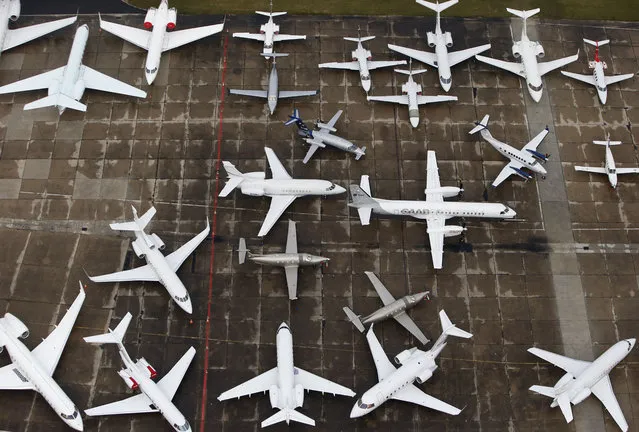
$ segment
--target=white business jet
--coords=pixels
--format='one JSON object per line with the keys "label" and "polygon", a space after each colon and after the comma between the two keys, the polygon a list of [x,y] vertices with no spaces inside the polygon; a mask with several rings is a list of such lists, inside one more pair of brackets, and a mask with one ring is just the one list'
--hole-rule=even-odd
{"label": "white business jet", "polygon": [[356,208],[362,225],[369,225],[371,214],[408,216],[426,221],[431,250],[431,255],[434,269],[442,269],[444,238],[461,235],[466,228],[455,225],[445,225],[446,220],[454,217],[467,218],[484,218],[511,219],[516,216],[516,212],[504,204],[493,203],[455,202],[445,202],[444,198],[454,197],[462,192],[462,188],[450,186],[442,187],[440,183],[436,158],[434,151],[427,151],[427,161],[426,201],[412,200],[387,200],[372,197],[369,182],[369,176],[363,175],[359,186],[355,185],[350,186],[352,201],[348,206]]}
{"label": "white business jet", "polygon": [[376,367],[379,383],[368,390],[358,399],[350,414],[351,418],[361,417],[371,412],[390,399],[412,403],[452,415],[458,415],[461,410],[425,393],[412,383],[422,384],[431,378],[434,372],[438,367],[435,361],[447,343],[448,335],[463,338],[471,338],[472,334],[457,328],[449,319],[443,310],[439,313],[442,329],[442,333],[429,351],[422,351],[414,347],[399,353],[394,359],[400,367],[396,368],[389,360],[371,326],[366,336]]}
{"label": "white business jet", "polygon": [[146,97],[146,92],[108,76],[82,64],[82,60],[89,33],[88,26],[85,24],[77,29],[67,63],[65,66],[0,87],[0,94],[28,91],[43,89],[48,89],[48,96],[25,105],[23,110],[28,110],[45,107],[56,106],[61,114],[67,108],[86,112],[86,105],[78,102],[83,96],[85,89],[91,89],[128,95],[142,98]]}
{"label": "white business jet", "polygon": [[550,407],[559,406],[567,422],[570,423],[573,419],[571,405],[577,405],[593,393],[601,401],[619,427],[624,432],[628,430],[628,425],[614,393],[609,376],[610,371],[627,356],[635,345],[636,338],[619,341],[592,362],[573,359],[537,348],[529,348],[528,352],[568,372],[552,387],[548,387],[537,385],[531,386],[529,390],[554,399]]}
{"label": "white business jet", "polygon": [[639,174],[639,168],[617,168],[611,151],[610,146],[620,145],[622,141],[611,141],[609,134],[605,141],[594,140],[593,144],[606,146],[604,165],[603,167],[575,166],[575,170],[577,171],[607,175],[610,184],[612,188],[616,188],[618,179],[617,176],[623,174]]}
{"label": "white business jet", "polygon": [[263,41],[263,54],[273,53],[273,48],[274,42],[297,40],[305,40],[307,35],[297,35],[281,34],[279,33],[280,27],[273,22],[273,17],[285,15],[288,13],[286,12],[273,12],[272,0],[270,3],[270,12],[255,11],[256,14],[268,17],[268,21],[260,26],[260,33],[257,34],[244,32],[233,33],[233,37]]}
{"label": "white business jet", "polygon": [[317,179],[293,179],[285,169],[271,148],[265,147],[268,164],[272,173],[272,179],[265,179],[265,172],[251,172],[243,174],[231,163],[223,160],[223,165],[228,177],[228,181],[223,189],[219,194],[219,197],[225,197],[238,186],[243,194],[251,196],[266,196],[271,197],[271,203],[267,214],[259,232],[257,236],[262,237],[266,235],[284,212],[296,198],[309,195],[322,196],[340,194],[346,192],[344,188],[330,181]]}
{"label": "white business jet", "polygon": [[[13,363],[0,368],[0,390],[33,390],[41,394],[50,406],[63,421],[72,428],[79,431],[83,431],[83,423],[78,409],[52,377],[60,358],[85,298],[85,293],[80,282],[80,292],[57,327],[34,349],[30,352],[18,338],[23,339],[29,337],[29,332],[25,324],[12,314],[8,313],[0,320],[0,353],[5,347]],[[9,406],[4,408],[6,410],[10,410]]]}
{"label": "white business jet", "polygon": [[159,8],[149,8],[144,20],[144,26],[146,30],[122,25],[102,20],[100,15],[100,28],[117,36],[132,44],[148,51],[145,67],[145,74],[148,84],[152,83],[157,75],[162,53],[223,31],[222,30],[225,23],[169,32],[166,31],[176,28],[177,14],[176,8],[169,8],[167,0],[161,0]]}
{"label": "white business jet", "polygon": [[512,50],[514,57],[521,60],[518,62],[510,62],[487,57],[479,55],[475,56],[478,60],[505,70],[515,74],[525,79],[527,84],[528,90],[533,100],[538,103],[541,98],[543,91],[543,84],[541,80],[542,76],[552,71],[575,61],[578,59],[579,51],[575,55],[547,62],[537,63],[537,57],[543,58],[545,54],[543,47],[539,42],[530,40],[527,35],[526,24],[527,19],[538,13],[540,11],[539,7],[533,10],[523,11],[507,8],[507,11],[523,19],[521,39],[513,43]]}
{"label": "white business jet", "polygon": [[435,53],[397,46],[398,45],[388,44],[389,49],[400,53],[438,69],[439,79],[440,84],[443,90],[447,92],[450,90],[452,83],[452,77],[450,68],[480,53],[489,49],[491,45],[487,44],[476,47],[454,52],[448,52],[448,48],[453,46],[453,42],[452,37],[450,32],[442,32],[440,22],[440,12],[458,3],[458,0],[450,0],[443,3],[433,3],[422,0],[416,0],[417,3],[430,9],[436,12],[436,24],[435,33],[427,32],[427,40],[428,46],[435,49]]}
{"label": "white business jet", "polygon": [[607,86],[634,77],[634,73],[628,74],[616,75],[608,77],[605,76],[605,71],[607,68],[607,64],[599,58],[599,47],[608,44],[610,40],[594,41],[584,38],[583,40],[588,44],[595,46],[594,60],[589,62],[589,68],[593,70],[592,75],[586,75],[563,71],[560,72],[566,76],[579,80],[591,85],[595,86],[601,103],[605,104],[607,100]]}
{"label": "white business jet", "polygon": [[134,220],[130,222],[114,223],[110,224],[111,229],[122,231],[133,231],[136,238],[131,244],[134,251],[139,258],[143,258],[147,261],[146,265],[132,269],[89,278],[94,282],[158,281],[164,286],[173,300],[188,314],[192,314],[192,304],[188,292],[176,273],[182,264],[209,234],[210,230],[208,219],[206,228],[184,245],[169,255],[165,256],[160,252],[165,248],[165,243],[154,233],[148,234],[143,231],[157,211],[153,206],[143,215],[138,218],[136,209],[132,207]]}
{"label": "white business jet", "polygon": [[547,171],[541,164],[547,162],[549,155],[538,152],[537,149],[549,131],[547,127],[536,136],[520,150],[513,147],[494,138],[488,129],[488,125],[489,115],[485,115],[481,121],[476,123],[476,127],[471,130],[469,134],[480,132],[481,136],[501,154],[510,160],[510,161],[502,170],[492,184],[493,187],[497,187],[512,174],[517,175],[527,181],[534,176],[521,168],[526,168],[540,175],[545,178]]}
{"label": "white business jet", "polygon": [[122,400],[85,410],[86,415],[95,416],[148,413],[159,412],[177,432],[190,432],[191,428],[188,422],[172,401],[179,386],[196,353],[195,348],[190,347],[187,351],[168,373],[156,383],[152,380],[157,376],[156,370],[143,358],[132,360],[122,343],[132,317],[128,312],[114,331],[110,329],[108,333],[84,338],[86,342],[93,344],[116,344],[125,368],[119,371],[118,374],[129,388],[135,391],[139,389],[140,393]]}
{"label": "white business jet", "polygon": [[421,95],[422,90],[422,86],[414,81],[412,77],[414,75],[426,72],[426,69],[414,70],[412,68],[408,70],[394,69],[397,73],[408,75],[408,79],[406,83],[402,85],[402,91],[403,95],[383,96],[367,96],[367,100],[385,102],[395,103],[408,106],[409,121],[414,128],[419,125],[419,105],[458,100],[457,96],[447,96],[443,95],[437,96],[425,96]]}
{"label": "white business jet", "polygon": [[356,394],[350,389],[294,366],[293,353],[293,343],[291,330],[286,323],[282,323],[278,328],[276,336],[277,366],[262,374],[221,394],[218,398],[219,401],[250,395],[261,392],[269,392],[271,407],[281,410],[262,422],[260,426],[265,427],[284,421],[288,424],[292,421],[315,426],[315,421],[309,417],[295,410],[303,405],[304,399],[304,391],[314,391],[352,397]]}

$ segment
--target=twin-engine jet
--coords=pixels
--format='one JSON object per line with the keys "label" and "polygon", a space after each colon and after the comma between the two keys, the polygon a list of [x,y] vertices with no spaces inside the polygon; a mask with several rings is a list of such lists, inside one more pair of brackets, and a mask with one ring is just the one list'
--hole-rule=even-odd
{"label": "twin-engine jet", "polygon": [[618,179],[617,176],[623,174],[639,174],[639,168],[617,168],[614,158],[611,151],[610,146],[620,145],[622,141],[611,141],[609,134],[605,141],[594,140],[593,144],[605,146],[606,147],[605,154],[604,167],[575,166],[575,170],[578,171],[607,175],[610,184],[612,188],[616,188]]}
{"label": "twin-engine jet", "polygon": [[292,332],[286,323],[282,323],[279,327],[276,334],[277,366],[270,370],[261,374],[256,377],[221,394],[217,400],[222,401],[268,391],[272,408],[278,408],[278,412],[262,422],[260,426],[265,427],[284,421],[288,424],[293,421],[308,425],[315,426],[315,421],[309,417],[297,411],[296,408],[303,406],[305,390],[352,397],[356,394],[350,389],[294,366]]}
{"label": "twin-engine jet", "polygon": [[454,202],[445,202],[444,198],[454,197],[462,192],[462,188],[450,186],[442,187],[440,183],[436,158],[434,151],[427,151],[427,161],[426,201],[391,200],[372,198],[368,175],[363,175],[359,186],[355,185],[350,186],[352,201],[348,206],[356,208],[362,225],[369,225],[371,214],[408,216],[426,221],[431,250],[431,255],[434,269],[442,269],[444,238],[461,235],[466,228],[455,225],[445,225],[446,220],[454,217],[467,218],[484,218],[511,219],[516,216],[516,211],[504,204],[492,203]]}
{"label": "twin-engine jet", "polygon": [[421,384],[427,381],[438,367],[435,361],[445,346],[448,335],[463,338],[471,338],[472,334],[457,328],[449,319],[443,310],[439,313],[442,329],[442,333],[429,351],[422,351],[414,347],[399,353],[394,359],[400,367],[396,368],[389,360],[372,328],[368,331],[366,336],[376,367],[379,383],[368,390],[358,399],[351,412],[350,417],[355,418],[363,416],[371,412],[390,399],[412,403],[452,415],[458,415],[461,410],[425,393],[415,386],[413,382]]}
{"label": "twin-engine jet", "polygon": [[273,47],[275,42],[296,40],[302,40],[306,39],[306,35],[299,35],[279,34],[280,26],[274,23],[273,17],[281,16],[287,14],[287,12],[272,12],[272,3],[271,1],[271,12],[255,11],[256,14],[268,17],[268,21],[260,26],[260,33],[257,34],[244,32],[239,32],[233,33],[232,37],[263,41],[263,54],[273,53]]}
{"label": "twin-engine jet", "polygon": [[272,178],[267,180],[265,172],[251,172],[243,174],[231,163],[223,160],[223,165],[228,177],[228,181],[218,197],[226,197],[238,186],[243,194],[251,196],[266,196],[271,197],[271,203],[267,214],[258,234],[259,238],[266,235],[284,212],[296,198],[309,195],[319,196],[334,195],[346,192],[344,188],[330,181],[317,179],[293,179],[285,169],[271,148],[265,146],[265,151],[272,174]]}
{"label": "twin-engine jet", "polygon": [[169,8],[167,0],[161,0],[159,8],[149,7],[144,20],[144,30],[137,28],[122,25],[100,19],[100,28],[117,36],[132,44],[148,51],[145,67],[145,75],[148,85],[152,83],[157,75],[162,53],[223,31],[224,23],[176,31],[169,31],[175,29],[177,20],[177,12],[175,8]]}
{"label": "twin-engine jet", "polygon": [[539,7],[533,10],[523,11],[507,8],[507,11],[523,19],[521,39],[513,43],[512,51],[515,58],[520,59],[517,63],[505,61],[479,55],[475,56],[478,60],[505,70],[515,74],[525,79],[530,95],[535,102],[539,102],[542,96],[543,90],[543,84],[540,78],[549,72],[562,67],[577,60],[579,53],[571,56],[547,62],[537,63],[537,57],[543,58],[545,54],[543,47],[539,42],[530,40],[527,35],[526,20],[539,12]]}
{"label": "twin-engine jet", "polygon": [[68,108],[86,112],[86,105],[78,102],[83,96],[85,89],[91,89],[128,95],[142,98],[146,97],[146,92],[110,77],[82,64],[82,60],[89,33],[89,28],[86,24],[79,27],[76,31],[69,57],[66,65],[53,70],[0,87],[0,94],[28,91],[43,89],[48,89],[48,96],[25,105],[23,110],[29,110],[38,108],[54,106],[58,108],[61,115],[66,108]]}
{"label": "twin-engine jet", "polygon": [[510,161],[502,170],[492,184],[493,187],[497,187],[505,180],[512,175],[516,175],[527,181],[534,177],[523,169],[524,167],[540,175],[545,178],[547,171],[541,164],[547,162],[549,155],[538,152],[537,149],[549,131],[547,127],[529,142],[520,150],[513,147],[494,138],[488,129],[488,125],[489,115],[485,115],[481,121],[476,123],[476,126],[468,134],[480,133],[483,139],[493,146],[496,150]]}
{"label": "twin-engine jet", "polygon": [[0,320],[0,353],[5,347],[13,363],[0,368],[0,390],[33,390],[41,394],[58,416],[70,427],[79,431],[83,431],[83,421],[77,408],[52,377],[81,308],[85,298],[85,293],[80,282],[80,293],[56,328],[34,349],[30,352],[19,339],[25,339],[29,336],[29,332],[25,324],[12,314],[8,313]]}
{"label": "twin-engine jet", "polygon": [[239,249],[239,263],[243,264],[247,256],[249,260],[262,265],[279,266],[284,268],[286,277],[289,299],[293,300],[297,299],[298,271],[299,266],[305,266],[320,265],[329,261],[330,259],[325,257],[312,255],[307,253],[298,253],[296,230],[296,222],[289,220],[286,248],[284,253],[264,254],[252,254],[246,247],[246,243],[244,238],[240,238]]}
{"label": "twin-engine jet", "polygon": [[93,416],[150,413],[159,412],[174,429],[179,432],[190,432],[192,427],[172,401],[179,386],[196,353],[195,348],[190,347],[187,351],[168,373],[156,383],[152,380],[157,376],[156,370],[143,358],[133,361],[123,345],[123,339],[132,317],[128,312],[114,331],[110,329],[108,333],[84,338],[86,342],[93,344],[116,344],[121,358],[125,367],[117,372],[130,390],[140,390],[140,393],[122,400],[85,410],[86,415]]}
{"label": "twin-engine jet", "polygon": [[206,228],[184,245],[169,255],[165,256],[160,252],[165,249],[165,244],[156,233],[147,234],[144,229],[156,213],[156,209],[152,207],[138,219],[136,208],[132,207],[134,220],[130,222],[114,223],[110,224],[111,229],[122,231],[133,231],[136,238],[131,244],[134,251],[137,256],[146,260],[147,264],[137,268],[89,278],[92,282],[152,281],[161,283],[166,289],[174,301],[188,314],[192,314],[192,304],[188,292],[176,273],[182,264],[209,234],[210,230],[208,219]]}
{"label": "twin-engine jet", "polygon": [[487,44],[476,47],[454,52],[448,52],[448,48],[452,47],[453,43],[452,37],[450,32],[442,32],[440,22],[440,12],[458,3],[458,0],[450,0],[443,3],[433,3],[422,0],[416,0],[417,3],[430,9],[436,12],[436,27],[434,33],[430,32],[427,33],[427,40],[428,46],[435,49],[435,53],[424,51],[388,44],[388,48],[395,51],[438,69],[439,78],[439,82],[443,90],[447,92],[450,90],[452,83],[452,77],[450,68],[480,53],[489,49],[491,45]]}

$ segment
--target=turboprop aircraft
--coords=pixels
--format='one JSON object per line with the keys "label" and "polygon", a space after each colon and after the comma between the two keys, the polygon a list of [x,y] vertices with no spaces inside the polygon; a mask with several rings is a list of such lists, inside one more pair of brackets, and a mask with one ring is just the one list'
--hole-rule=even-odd
{"label": "turboprop aircraft", "polygon": [[363,175],[359,186],[355,185],[350,186],[352,201],[348,206],[356,208],[362,225],[369,225],[371,213],[386,215],[410,216],[414,218],[426,221],[431,250],[431,255],[434,269],[442,269],[444,238],[461,235],[466,228],[454,225],[445,225],[446,220],[454,217],[511,219],[516,216],[516,211],[504,204],[493,203],[455,202],[445,202],[444,198],[454,197],[464,191],[459,187],[448,186],[444,187],[440,186],[436,157],[434,151],[427,151],[427,161],[426,201],[412,200],[387,200],[372,197],[368,175]]}
{"label": "turboprop aircraft", "polygon": [[429,351],[422,351],[414,347],[399,353],[394,359],[400,367],[396,368],[389,360],[371,326],[366,336],[377,371],[379,383],[368,390],[358,399],[351,412],[350,417],[355,418],[363,416],[376,409],[390,398],[419,405],[452,415],[458,415],[461,410],[425,393],[415,386],[413,382],[421,384],[427,381],[438,367],[435,361],[447,343],[448,335],[463,338],[471,338],[472,334],[457,328],[442,309],[439,314],[442,328],[442,333]]}
{"label": "turboprop aircraft", "polygon": [[165,256],[160,252],[165,249],[165,243],[154,233],[148,234],[143,230],[156,213],[156,209],[152,207],[138,219],[136,208],[132,207],[134,221],[128,222],[114,223],[110,224],[111,229],[122,231],[133,231],[136,238],[131,244],[135,253],[139,258],[143,258],[147,261],[146,265],[132,269],[99,276],[89,277],[91,281],[96,282],[150,281],[160,282],[166,289],[174,301],[188,314],[192,314],[192,304],[188,292],[176,273],[182,264],[209,234],[210,230],[208,219],[206,228],[184,245],[169,255]]}
{"label": "turboprop aircraft", "polygon": [[123,345],[123,339],[132,317],[128,312],[114,331],[110,329],[108,333],[84,338],[86,342],[93,344],[116,344],[125,368],[117,372],[130,390],[140,390],[140,393],[122,400],[85,410],[86,415],[95,416],[148,413],[159,412],[174,429],[179,432],[190,432],[192,427],[172,401],[179,386],[196,353],[195,348],[191,347],[165,376],[156,383],[152,380],[157,376],[156,370],[143,358],[133,361]]}
{"label": "turboprop aircraft", "polygon": [[80,282],[80,292],[58,325],[36,348],[30,351],[17,339],[26,339],[29,335],[29,331],[23,322],[9,312],[0,321],[0,353],[5,347],[13,363],[0,368],[0,390],[33,390],[41,394],[58,416],[70,427],[79,431],[83,431],[83,421],[77,408],[52,377],[81,308],[85,298],[85,293]]}
{"label": "turboprop aircraft", "polygon": [[511,175],[517,175],[527,181],[534,176],[521,168],[526,168],[538,174],[542,175],[542,179],[546,177],[547,171],[541,164],[546,162],[549,158],[549,154],[543,154],[537,151],[538,147],[549,132],[548,126],[529,142],[520,150],[513,147],[494,138],[488,129],[488,125],[489,115],[485,115],[481,121],[476,123],[476,127],[471,130],[469,134],[480,132],[481,136],[501,154],[510,160],[510,161],[502,170],[492,184],[493,187],[497,187]]}
{"label": "turboprop aircraft", "polygon": [[224,23],[176,31],[172,31],[176,28],[177,16],[176,8],[169,8],[167,0],[161,0],[159,8],[149,7],[144,20],[144,26],[145,30],[102,20],[100,15],[100,28],[117,36],[132,44],[148,51],[145,66],[145,76],[148,84],[152,84],[157,75],[162,53],[223,31]]}
{"label": "turboprop aircraft", "polygon": [[388,48],[395,51],[438,69],[439,79],[440,84],[443,90],[447,92],[450,90],[452,83],[452,77],[450,68],[480,53],[489,49],[491,45],[487,44],[476,47],[454,52],[448,52],[448,48],[452,47],[453,43],[452,37],[450,32],[442,32],[440,22],[440,12],[458,3],[458,0],[450,0],[443,3],[433,3],[422,0],[416,0],[417,3],[430,9],[436,12],[436,27],[434,33],[430,32],[427,33],[427,40],[428,46],[436,48],[434,53],[388,44]]}
{"label": "turboprop aircraft", "polygon": [[279,327],[276,334],[277,366],[221,394],[217,400],[222,401],[268,391],[272,408],[278,408],[278,412],[262,422],[260,426],[265,427],[284,421],[288,424],[293,421],[308,425],[315,426],[315,421],[309,417],[297,411],[296,408],[303,406],[304,398],[304,391],[314,391],[352,397],[356,395],[353,391],[345,387],[294,366],[292,332],[286,323],[282,323]]}
{"label": "turboprop aircraft", "polygon": [[342,194],[346,191],[343,187],[329,181],[317,179],[293,179],[285,169],[271,148],[265,147],[268,164],[272,173],[272,179],[265,179],[265,172],[250,172],[242,175],[232,163],[223,160],[223,165],[228,177],[228,181],[218,197],[225,197],[238,186],[243,194],[253,196],[266,196],[271,197],[271,203],[268,212],[257,236],[262,237],[266,235],[284,212],[296,198],[309,195],[321,196]]}
{"label": "turboprop aircraft", "polygon": [[595,86],[601,103],[605,104],[607,100],[607,86],[634,77],[634,73],[629,74],[617,75],[606,77],[604,72],[607,68],[607,64],[599,58],[599,47],[608,44],[610,40],[594,41],[584,38],[583,40],[588,44],[595,46],[594,60],[589,62],[589,68],[593,70],[592,75],[586,75],[563,71],[560,72],[566,76],[579,80],[591,85]]}
{"label": "turboprop aircraft", "polygon": [[621,141],[610,141],[610,134],[605,141],[594,140],[593,144],[605,146],[606,147],[605,154],[604,167],[575,166],[575,170],[584,172],[602,174],[607,174],[610,185],[615,189],[617,185],[617,176],[623,174],[639,174],[639,168],[617,168],[611,151],[610,146],[621,145]]}
{"label": "turboprop aircraft", "polygon": [[532,391],[553,399],[551,407],[559,406],[567,422],[570,423],[573,419],[571,405],[577,405],[593,393],[601,402],[622,431],[628,431],[628,425],[614,393],[609,376],[610,371],[626,357],[635,345],[636,338],[619,341],[592,362],[577,360],[537,348],[529,348],[528,352],[568,372],[552,387],[533,385],[528,389]]}
{"label": "turboprop aircraft", "polygon": [[497,67],[518,75],[526,80],[529,93],[535,102],[539,102],[543,92],[543,84],[540,78],[545,74],[575,61],[578,59],[579,51],[575,55],[547,62],[537,63],[537,57],[543,58],[545,54],[543,47],[539,42],[530,40],[527,35],[526,25],[527,19],[540,12],[539,8],[532,10],[523,11],[507,8],[507,11],[523,19],[521,39],[513,43],[512,51],[515,58],[520,59],[518,63],[505,61],[479,55],[474,56],[479,60],[483,62]]}
{"label": "turboprop aircraft", "polygon": [[79,27],[76,31],[69,57],[66,65],[50,71],[40,74],[0,87],[0,94],[28,91],[43,89],[48,89],[48,96],[24,105],[24,110],[28,110],[45,107],[54,106],[58,108],[60,115],[67,108],[86,112],[86,106],[78,101],[82,98],[85,88],[128,95],[142,98],[146,97],[146,92],[110,77],[82,64],[82,60],[89,33],[88,27],[86,24]]}

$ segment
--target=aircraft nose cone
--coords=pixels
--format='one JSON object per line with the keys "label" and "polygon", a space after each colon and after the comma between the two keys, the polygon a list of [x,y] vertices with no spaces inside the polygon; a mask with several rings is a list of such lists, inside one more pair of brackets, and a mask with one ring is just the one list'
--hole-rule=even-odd
{"label": "aircraft nose cone", "polygon": [[191,314],[192,314],[192,304],[190,300],[190,299],[183,303],[179,303],[180,306],[186,313]]}
{"label": "aircraft nose cone", "polygon": [[449,91],[451,87],[451,83],[443,83],[440,79],[441,86],[444,91],[447,92]]}
{"label": "aircraft nose cone", "polygon": [[352,409],[350,414],[350,418],[356,418],[360,417],[365,414],[359,407],[355,404]]}
{"label": "aircraft nose cone", "polygon": [[343,187],[338,185],[337,184],[334,190],[333,189],[333,194],[339,194],[347,192],[345,191],[347,190]]}
{"label": "aircraft nose cone", "polygon": [[535,102],[539,102],[542,96],[542,92],[532,92],[531,94],[532,98]]}
{"label": "aircraft nose cone", "polygon": [[151,85],[153,82],[157,74],[157,72],[155,73],[145,73],[145,77],[148,84]]}
{"label": "aircraft nose cone", "polygon": [[631,348],[634,347],[635,343],[636,343],[636,339],[635,338],[631,338],[626,340],[631,346]]}
{"label": "aircraft nose cone", "polygon": [[74,429],[75,430],[82,432],[83,430],[83,422],[80,416],[78,416],[78,418],[73,420],[73,421],[68,423],[70,427]]}
{"label": "aircraft nose cone", "polygon": [[282,322],[278,328],[278,330],[279,330],[283,328],[290,329],[288,325],[284,322]]}
{"label": "aircraft nose cone", "polygon": [[410,117],[410,122],[413,127],[413,128],[417,128],[419,124],[419,117]]}
{"label": "aircraft nose cone", "polygon": [[423,292],[416,295],[417,299],[417,301],[419,301],[423,300],[423,299],[428,297],[428,293],[427,292]]}
{"label": "aircraft nose cone", "polygon": [[606,104],[607,98],[607,92],[600,92],[599,95],[600,100],[602,104]]}
{"label": "aircraft nose cone", "polygon": [[269,109],[271,116],[274,112],[276,107],[276,103],[269,102],[268,106],[269,108]]}
{"label": "aircraft nose cone", "polygon": [[362,83],[363,88],[367,94],[370,90],[371,86],[371,80],[369,79],[367,80],[363,80]]}

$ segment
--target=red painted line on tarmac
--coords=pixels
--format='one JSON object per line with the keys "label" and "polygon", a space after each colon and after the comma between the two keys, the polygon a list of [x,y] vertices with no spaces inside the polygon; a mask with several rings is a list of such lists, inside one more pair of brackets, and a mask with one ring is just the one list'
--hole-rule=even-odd
{"label": "red painted line on tarmac", "polygon": [[205,341],[204,364],[201,406],[200,426],[199,430],[203,432],[205,427],[207,400],[208,369],[209,361],[209,346],[211,326],[211,312],[213,285],[213,275],[215,251],[215,245],[214,241],[217,227],[217,213],[219,186],[219,178],[221,159],[221,147],[223,132],[223,122],[224,104],[226,92],[225,83],[227,63],[228,34],[224,38],[223,57],[223,63],[221,79],[221,90],[219,110],[219,117],[217,139],[217,154],[215,174],[215,188],[211,228],[211,246],[208,293],[207,312],[207,317],[205,327]]}

